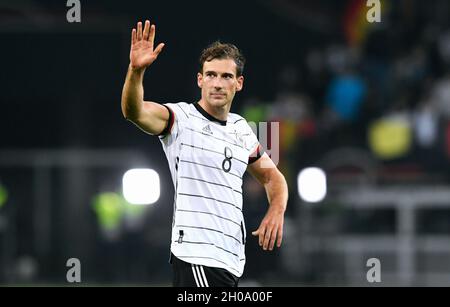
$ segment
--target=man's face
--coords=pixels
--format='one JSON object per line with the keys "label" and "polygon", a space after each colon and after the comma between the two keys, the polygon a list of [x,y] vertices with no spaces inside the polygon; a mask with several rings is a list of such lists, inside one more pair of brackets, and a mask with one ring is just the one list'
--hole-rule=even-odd
{"label": "man's face", "polygon": [[204,62],[203,67],[203,73],[198,73],[197,77],[198,85],[201,89],[202,97],[207,103],[214,107],[222,107],[231,103],[236,92],[241,90],[243,86],[243,76],[236,77],[236,63],[231,59],[213,59],[213,60]]}

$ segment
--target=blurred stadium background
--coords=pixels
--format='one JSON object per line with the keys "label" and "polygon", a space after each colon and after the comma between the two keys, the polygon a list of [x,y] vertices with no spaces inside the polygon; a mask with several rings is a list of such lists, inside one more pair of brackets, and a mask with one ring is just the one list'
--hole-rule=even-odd
{"label": "blurred stadium background", "polygon": [[[146,98],[160,102],[196,101],[200,94],[195,82],[198,56],[203,47],[217,39],[234,43],[242,49],[247,58],[245,90],[236,96],[232,110],[255,122],[280,121],[280,168],[288,180],[290,196],[286,217],[283,247],[272,253],[262,252],[253,238],[247,240],[247,266],[241,285],[282,286],[322,285],[366,286],[367,259],[378,258],[381,262],[381,285],[404,286],[450,286],[450,5],[447,0],[422,1],[414,0],[382,1],[381,23],[367,23],[365,0],[256,0],[219,2],[203,1],[81,1],[81,23],[68,23],[66,1],[34,0],[0,2],[1,75],[0,212],[0,285],[31,285],[66,284],[67,258],[80,258],[82,283],[94,285],[170,285],[171,269],[168,263],[173,191],[166,160],[157,138],[148,136],[123,119],[120,109],[120,96],[128,62],[130,30],[137,21],[148,18],[157,25],[157,41],[166,43],[166,49],[147,72],[145,82]],[[159,174],[160,196],[151,206],[130,205],[122,196],[122,177],[131,168],[151,168]],[[244,210],[248,232],[256,229],[266,210],[265,192],[248,176],[244,184]],[[327,181],[302,172],[311,167],[322,169]]]}

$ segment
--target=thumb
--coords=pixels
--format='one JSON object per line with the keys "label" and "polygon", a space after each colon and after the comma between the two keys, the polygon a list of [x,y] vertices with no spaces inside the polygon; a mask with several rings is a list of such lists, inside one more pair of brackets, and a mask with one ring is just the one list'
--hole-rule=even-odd
{"label": "thumb", "polygon": [[160,43],[154,51],[155,54],[158,55],[159,55],[159,54],[162,50],[165,45],[164,43]]}
{"label": "thumb", "polygon": [[253,237],[254,236],[258,236],[259,234],[259,229],[258,229],[252,232]]}

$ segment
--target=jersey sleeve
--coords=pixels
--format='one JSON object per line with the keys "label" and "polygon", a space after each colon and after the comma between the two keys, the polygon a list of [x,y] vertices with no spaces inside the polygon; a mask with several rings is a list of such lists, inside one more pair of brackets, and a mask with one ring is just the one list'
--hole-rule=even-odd
{"label": "jersey sleeve", "polygon": [[166,127],[158,136],[160,140],[163,144],[167,144],[171,139],[176,138],[179,133],[180,133],[182,128],[184,127],[183,123],[189,118],[189,109],[188,111],[189,106],[187,103],[182,102],[178,103],[167,103],[162,105],[167,108],[169,112],[169,119]]}
{"label": "jersey sleeve", "polygon": [[254,163],[256,161],[264,154],[264,149],[261,145],[255,133],[251,127],[247,122],[248,121],[244,120],[242,122],[242,129],[244,132],[243,136],[244,140],[245,147],[248,151],[249,153],[248,164]]}

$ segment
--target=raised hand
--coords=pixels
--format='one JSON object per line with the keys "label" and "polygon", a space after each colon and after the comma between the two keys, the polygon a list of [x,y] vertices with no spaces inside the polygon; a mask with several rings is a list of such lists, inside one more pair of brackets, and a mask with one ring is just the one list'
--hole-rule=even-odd
{"label": "raised hand", "polygon": [[131,37],[130,64],[132,69],[143,69],[147,67],[153,63],[156,59],[164,47],[164,43],[160,43],[154,50],[155,25],[150,25],[150,21],[146,20],[144,28],[142,31],[142,22],[138,22],[137,29],[133,28]]}

